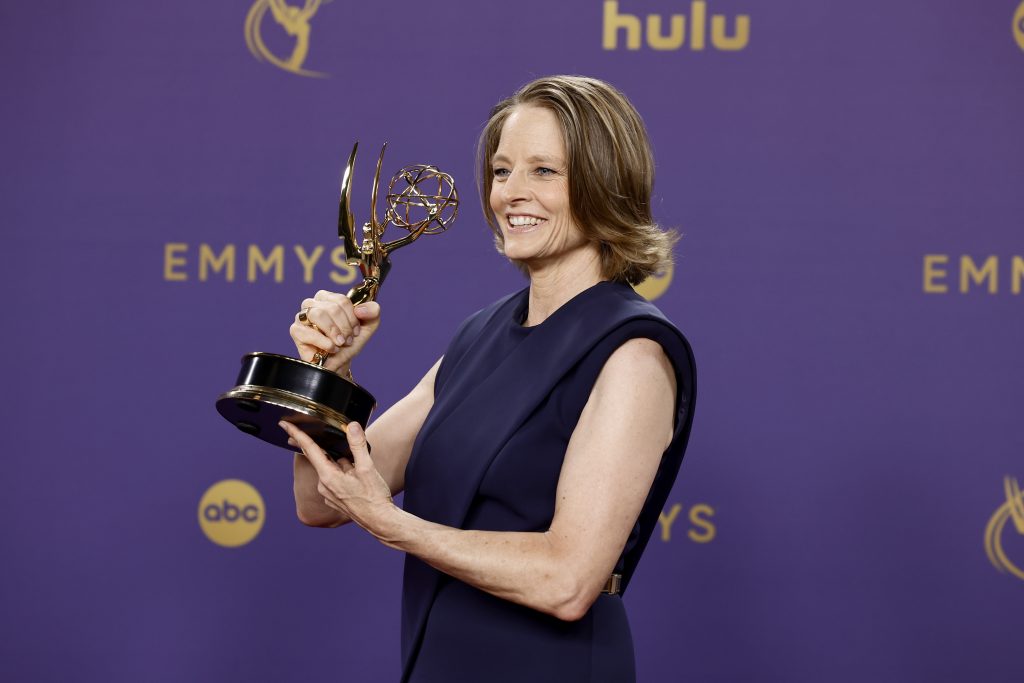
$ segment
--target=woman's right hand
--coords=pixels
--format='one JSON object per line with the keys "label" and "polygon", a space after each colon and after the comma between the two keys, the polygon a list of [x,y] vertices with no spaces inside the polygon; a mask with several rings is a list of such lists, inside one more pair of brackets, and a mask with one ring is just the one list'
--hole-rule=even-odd
{"label": "woman's right hand", "polygon": [[352,359],[357,356],[378,327],[380,320],[380,306],[375,302],[367,302],[356,306],[343,294],[319,290],[313,298],[303,300],[299,312],[306,310],[306,319],[317,327],[299,321],[298,312],[288,331],[302,360],[310,363],[318,350],[330,354],[322,366],[328,370],[345,374],[349,371]]}

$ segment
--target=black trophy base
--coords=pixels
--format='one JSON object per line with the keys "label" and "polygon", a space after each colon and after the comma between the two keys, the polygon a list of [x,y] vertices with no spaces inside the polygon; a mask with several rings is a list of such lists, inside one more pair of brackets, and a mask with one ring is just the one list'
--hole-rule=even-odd
{"label": "black trophy base", "polygon": [[277,423],[282,420],[292,423],[311,437],[332,460],[351,459],[346,433],[348,423],[354,421],[366,426],[375,405],[374,397],[357,385],[316,365],[277,354],[253,353],[243,357],[237,386],[219,397],[216,404],[218,412],[241,431],[279,447],[295,451],[287,442],[288,435]]}

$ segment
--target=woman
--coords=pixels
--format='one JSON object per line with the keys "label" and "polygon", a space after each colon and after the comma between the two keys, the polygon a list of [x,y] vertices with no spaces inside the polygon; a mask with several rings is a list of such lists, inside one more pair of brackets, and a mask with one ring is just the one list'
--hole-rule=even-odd
{"label": "woman", "polygon": [[[633,644],[620,597],[645,546],[678,471],[692,418],[694,387],[693,357],[684,338],[658,311],[628,287],[668,264],[672,239],[653,225],[649,207],[654,166],[642,120],[625,97],[604,82],[580,77],[552,77],[534,81],[495,107],[479,143],[483,202],[499,250],[529,276],[529,287],[484,309],[464,322],[445,354],[410,393],[373,423],[365,435],[356,423],[347,431],[355,462],[332,463],[303,432],[281,423],[303,454],[296,454],[294,470],[297,513],[305,524],[331,527],[353,520],[386,545],[407,553],[403,592],[402,681],[634,681]],[[343,373],[379,325],[379,307],[374,303],[353,307],[344,295],[321,292],[301,304],[315,327],[295,321],[290,330],[302,358],[309,360],[319,348],[333,352],[327,367]],[[393,504],[390,493],[406,490],[404,511]]]}

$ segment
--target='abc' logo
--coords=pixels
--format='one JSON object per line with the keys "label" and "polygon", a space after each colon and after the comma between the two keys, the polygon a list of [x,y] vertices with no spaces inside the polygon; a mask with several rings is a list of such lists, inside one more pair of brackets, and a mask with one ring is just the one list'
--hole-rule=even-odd
{"label": "'abc' logo", "polygon": [[265,507],[262,497],[256,489],[246,482],[235,479],[219,481],[209,488],[201,498],[198,509],[199,524],[204,533],[212,542],[225,547],[236,547],[247,544],[255,538],[262,528],[265,516]]}
{"label": "'abc' logo", "polygon": [[1021,2],[1014,16],[1013,29],[1014,36],[1021,49],[1024,50],[1024,2]]}

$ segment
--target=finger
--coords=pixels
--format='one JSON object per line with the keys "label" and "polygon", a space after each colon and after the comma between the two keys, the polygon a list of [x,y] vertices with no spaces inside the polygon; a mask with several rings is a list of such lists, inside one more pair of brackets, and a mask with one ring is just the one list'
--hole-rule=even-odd
{"label": "finger", "polygon": [[354,307],[353,312],[362,324],[374,321],[378,319],[380,315],[380,305],[375,301],[368,301]]}
{"label": "finger", "polygon": [[308,460],[313,466],[322,481],[337,470],[337,466],[331,461],[320,447],[304,432],[292,424],[282,420],[278,424],[298,445]]}
{"label": "finger", "polygon": [[376,331],[380,324],[381,320],[381,309],[380,305],[372,301],[359,304],[352,309],[354,313],[361,323],[362,338],[363,344]]}
{"label": "finger", "polygon": [[317,301],[327,301],[331,300],[331,297],[335,296],[337,293],[324,290],[318,290],[313,297]]}
{"label": "finger", "polygon": [[340,350],[340,346],[336,345],[331,339],[327,337],[323,331],[302,323],[293,323],[289,331],[293,339],[300,342],[330,353],[335,353]]}
{"label": "finger", "polygon": [[[346,345],[347,340],[357,335],[352,332],[358,328],[359,323],[354,314],[347,315],[342,311],[334,310],[335,305],[351,307],[351,303],[345,295],[321,290],[316,293],[315,298],[308,298],[303,300],[300,307],[300,312],[296,314],[296,322],[315,325],[338,346]],[[299,315],[305,310],[308,322],[299,320]]]}
{"label": "finger", "polygon": [[322,290],[317,293],[318,300],[322,302],[324,306],[339,327],[345,329],[353,336],[358,336],[360,332],[360,322],[353,310],[353,306],[350,299],[343,294],[329,292]]}
{"label": "finger", "polygon": [[368,450],[364,431],[357,422],[350,422],[347,426],[346,433],[349,446],[353,456],[353,462],[355,469],[360,470],[373,469],[374,465]]}
{"label": "finger", "polygon": [[340,351],[340,347],[336,345],[322,333],[305,324],[299,323],[293,323],[289,330],[291,337],[300,347],[300,354],[303,360],[309,361],[318,350],[330,355]]}
{"label": "finger", "polygon": [[324,304],[325,309],[343,332],[347,330],[349,335],[353,337],[358,336],[361,330],[359,321],[353,310],[353,306],[348,298],[342,295],[336,295],[338,299]]}
{"label": "finger", "polygon": [[350,325],[354,336],[360,335],[360,321],[354,311],[354,307],[346,295],[338,295],[336,303]]}
{"label": "finger", "polygon": [[351,344],[350,340],[354,340],[353,323],[347,314],[343,311],[339,305],[328,302],[318,302],[307,314],[308,319],[312,323],[331,340],[331,343],[340,346],[347,346]]}
{"label": "finger", "polygon": [[342,457],[337,460],[336,463],[341,470],[346,474],[350,473],[354,468],[351,462],[346,458]]}
{"label": "finger", "polygon": [[329,312],[322,311],[326,303],[307,298],[302,301],[299,311],[295,314],[294,323],[304,325],[321,331],[332,340],[340,335],[343,340],[338,343],[339,347],[348,334],[341,334],[341,330],[335,328],[335,324]]}
{"label": "finger", "polygon": [[344,315],[334,309],[338,308],[332,304],[320,302],[308,312],[308,319],[316,328],[330,339],[332,344],[339,346],[347,346],[347,340],[353,337],[350,323]]}

